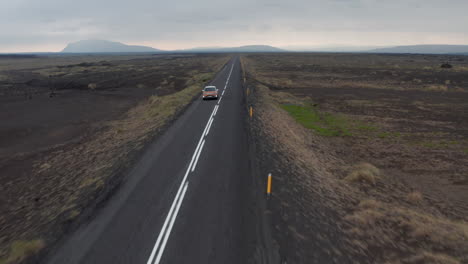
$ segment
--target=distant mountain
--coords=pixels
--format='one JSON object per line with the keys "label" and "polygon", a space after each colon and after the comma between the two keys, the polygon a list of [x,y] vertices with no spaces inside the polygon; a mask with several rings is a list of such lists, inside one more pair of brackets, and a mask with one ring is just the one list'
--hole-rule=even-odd
{"label": "distant mountain", "polygon": [[163,52],[160,50],[150,47],[145,46],[127,45],[119,42],[115,42],[104,40],[83,40],[68,44],[62,51],[62,53],[113,53],[150,52]]}
{"label": "distant mountain", "polygon": [[246,45],[248,46],[232,47],[203,47],[190,49],[182,50],[178,51],[181,52],[208,52],[219,53],[240,52],[285,52],[286,50],[281,49],[274,47],[266,45]]}
{"label": "distant mountain", "polygon": [[370,50],[367,52],[378,53],[399,53],[434,54],[461,54],[468,53],[468,45],[413,45],[409,46],[399,46],[386,48],[382,48]]}
{"label": "distant mountain", "polygon": [[342,45],[337,44],[335,45],[292,45],[279,47],[288,51],[301,52],[355,52],[363,52],[379,48],[383,48],[383,46],[362,46]]}
{"label": "distant mountain", "polygon": [[[115,42],[104,40],[83,40],[68,44],[62,51],[62,53],[120,53],[143,52],[167,52],[150,47],[144,46],[127,45],[119,42]],[[266,45],[246,45],[248,46],[232,47],[204,47],[181,50],[169,51],[172,52],[191,52],[220,53],[243,52],[284,52],[285,50]]]}

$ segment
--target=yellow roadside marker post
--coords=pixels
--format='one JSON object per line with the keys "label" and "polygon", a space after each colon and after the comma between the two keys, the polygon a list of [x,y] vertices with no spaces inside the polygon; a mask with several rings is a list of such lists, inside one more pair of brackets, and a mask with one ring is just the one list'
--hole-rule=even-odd
{"label": "yellow roadside marker post", "polygon": [[251,105],[250,108],[249,113],[251,119],[253,115],[253,109]]}
{"label": "yellow roadside marker post", "polygon": [[271,193],[272,177],[271,173],[268,174],[267,185],[267,196],[270,197]]}

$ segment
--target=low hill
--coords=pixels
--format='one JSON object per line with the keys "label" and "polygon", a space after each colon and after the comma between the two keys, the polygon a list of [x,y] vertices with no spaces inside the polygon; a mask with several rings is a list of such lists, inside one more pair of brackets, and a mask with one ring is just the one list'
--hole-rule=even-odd
{"label": "low hill", "polygon": [[432,54],[461,54],[468,53],[468,45],[412,45],[408,46],[399,46],[386,48],[382,48],[370,50],[367,52],[378,53],[409,53]]}
{"label": "low hill", "polygon": [[104,40],[83,40],[68,44],[62,51],[62,53],[110,53],[143,52],[161,52],[161,50],[155,49],[151,47],[144,46],[128,45],[119,42],[115,42]]}
{"label": "low hill", "polygon": [[245,45],[247,46],[233,47],[203,47],[184,50],[179,51],[182,52],[214,52],[218,53],[233,52],[285,52],[286,50],[281,49],[267,45]]}

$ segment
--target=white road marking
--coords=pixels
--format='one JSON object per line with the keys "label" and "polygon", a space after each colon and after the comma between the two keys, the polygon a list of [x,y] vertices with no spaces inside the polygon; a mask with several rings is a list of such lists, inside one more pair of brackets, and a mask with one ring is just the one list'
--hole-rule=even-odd
{"label": "white road marking", "polygon": [[[183,187],[195,158],[198,150],[203,139],[203,133],[201,137],[196,149],[192,156],[192,158],[188,168],[187,169],[183,179],[177,193],[175,198],[172,204],[168,214],[163,225],[151,254],[148,260],[147,264],[152,264],[156,252],[163,237],[168,232],[170,233],[171,230],[166,230],[168,224],[171,218],[172,218],[173,212],[176,206],[180,196],[183,189],[181,188]],[[206,131],[206,126],[205,129]],[[157,263],[159,262],[154,262]]]}
{"label": "white road marking", "polygon": [[234,64],[231,66],[231,70],[230,71],[224,87],[222,94],[219,100],[218,99],[218,104],[219,104],[224,95],[225,91],[226,92],[229,81],[233,70]]}
{"label": "white road marking", "polygon": [[[153,264],[154,257],[158,249],[160,250],[160,252],[164,250],[164,248],[163,248],[159,249],[160,242],[166,233],[170,233],[171,230],[166,229],[169,222],[172,217],[173,213],[180,196],[183,189],[184,184],[186,181],[191,168],[201,144],[203,141],[204,135],[208,127],[208,123],[209,123],[211,119],[211,115],[208,121],[202,134],[196,148],[193,154],[190,162],[180,186],[177,193],[175,198],[172,204],[168,214],[163,225],[151,254],[148,260],[147,264]],[[154,262],[157,263],[159,262]]]}
{"label": "white road marking", "polygon": [[169,232],[166,232],[163,242],[163,243],[161,246],[162,250],[160,250],[157,256],[155,263],[159,264],[168,239],[170,234],[170,229],[171,231],[178,213],[183,200],[188,187],[188,183],[187,181],[184,185],[184,190],[183,188],[182,194],[179,200],[178,201],[175,213],[174,213],[172,218],[170,222],[169,228]]}
{"label": "white road marking", "polygon": [[210,130],[212,124],[214,120],[214,118],[211,118],[211,120],[209,124],[208,128],[205,134],[205,136],[207,136]]}
{"label": "white road marking", "polygon": [[203,141],[197,155],[194,164],[193,162],[192,171],[191,169],[192,173],[195,169],[198,162],[199,157],[202,151],[205,141],[204,139]]}
{"label": "white road marking", "polygon": [[[173,202],[164,223],[162,228],[159,234],[150,256],[146,264],[159,264],[160,261],[164,252],[165,247],[171,232],[188,187],[188,181],[187,179],[190,172],[195,170],[197,164],[205,142],[204,137],[207,136],[211,126],[214,121],[213,117],[216,113],[219,107],[220,102],[223,96],[221,96],[217,104],[213,110],[208,121],[207,122],[194,152],[185,174],[182,180]],[[231,76],[233,70],[234,64],[232,64],[230,72],[226,81],[223,93],[224,94]],[[155,258],[156,253],[158,253],[156,259]]]}

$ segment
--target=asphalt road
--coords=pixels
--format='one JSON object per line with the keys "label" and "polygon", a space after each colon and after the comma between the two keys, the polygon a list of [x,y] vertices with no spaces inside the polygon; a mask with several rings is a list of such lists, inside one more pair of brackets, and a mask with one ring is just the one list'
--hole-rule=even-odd
{"label": "asphalt road", "polygon": [[45,262],[54,264],[75,263],[148,263],[247,263],[247,232],[249,221],[246,211],[249,203],[249,167],[245,115],[239,58],[234,56],[211,83],[219,88],[221,99],[208,101],[196,100],[185,112],[166,132],[148,147],[145,153],[126,177],[123,184],[89,222],[82,225],[59,246]]}

